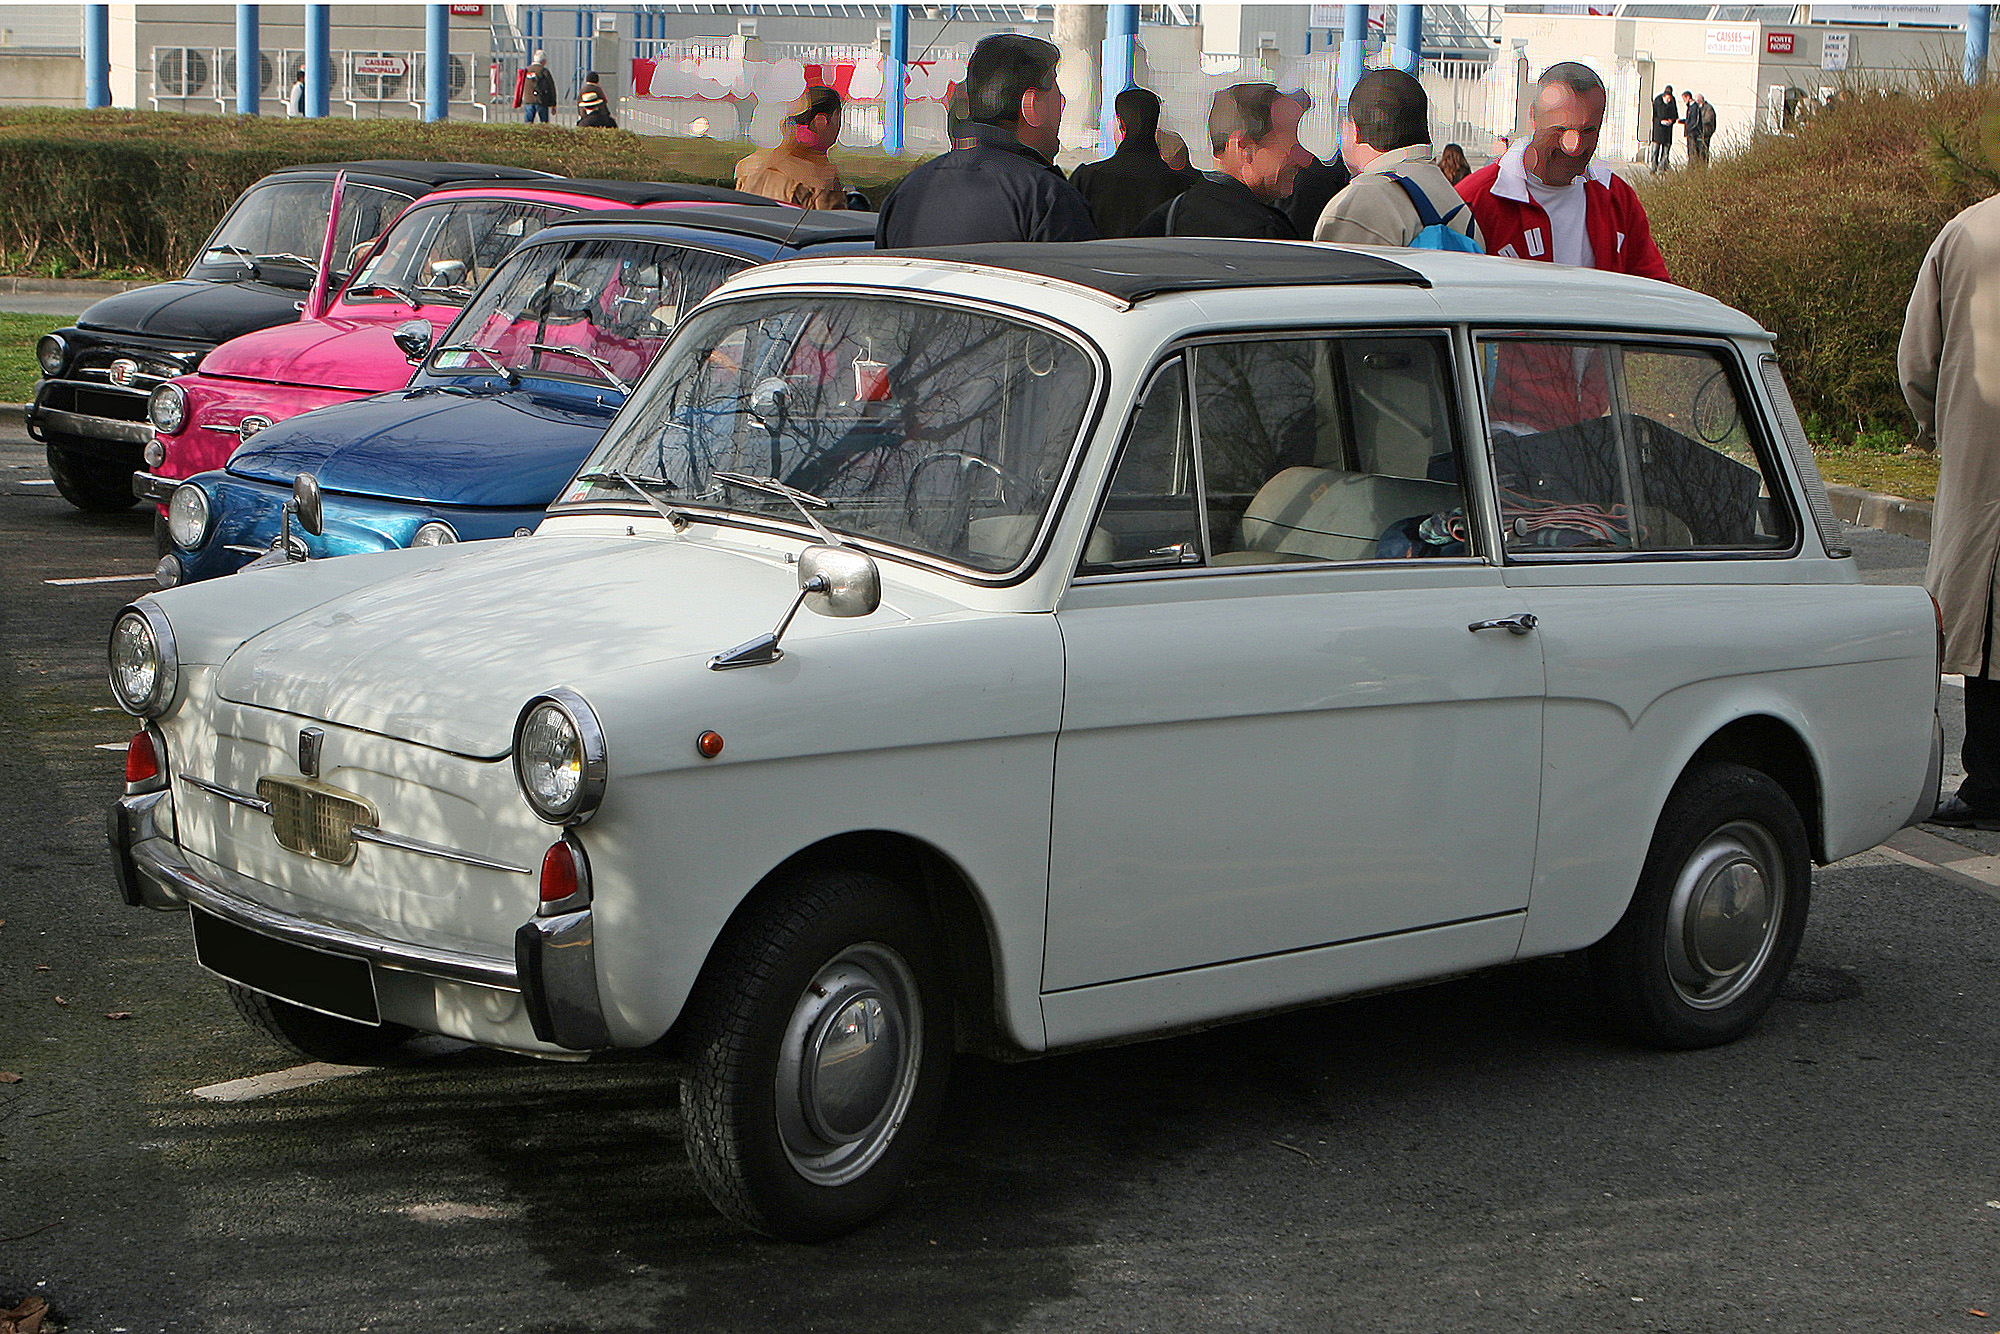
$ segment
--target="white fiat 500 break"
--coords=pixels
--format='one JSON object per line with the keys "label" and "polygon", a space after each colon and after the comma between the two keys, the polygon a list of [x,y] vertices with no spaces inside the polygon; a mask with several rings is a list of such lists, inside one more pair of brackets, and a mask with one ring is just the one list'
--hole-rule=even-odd
{"label": "white fiat 500 break", "polygon": [[[1708,298],[1650,281],[1485,257],[1283,243],[1183,240],[985,247],[795,262],[743,274],[690,314],[540,529],[525,539],[304,562],[141,598],[111,631],[111,684],[142,722],[110,831],[127,901],[190,912],[195,953],[258,1028],[312,1057],[353,1060],[419,1030],[545,1055],[661,1045],[681,1064],[686,1138],[700,1185],[731,1219],[785,1238],[830,1237],[884,1208],[933,1128],[954,1051],[1023,1055],[1144,1036],[1560,952],[1587,951],[1607,1003],[1641,1042],[1691,1048],[1742,1036],[1770,1007],[1805,930],[1813,865],[1857,853],[1932,810],[1938,781],[1936,620],[1922,590],[1859,583],[1763,330]],[[314,528],[316,487],[299,478],[294,521]]]}

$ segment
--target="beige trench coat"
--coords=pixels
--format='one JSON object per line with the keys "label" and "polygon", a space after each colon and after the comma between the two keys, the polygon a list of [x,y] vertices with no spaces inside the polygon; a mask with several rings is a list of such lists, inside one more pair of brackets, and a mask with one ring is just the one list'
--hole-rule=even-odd
{"label": "beige trench coat", "polygon": [[772,148],[755,153],[740,161],[736,170],[736,185],[739,190],[807,208],[820,209],[845,209],[846,195],[838,169],[832,165],[825,154],[808,151],[789,141]]}
{"label": "beige trench coat", "polygon": [[1903,393],[1919,425],[1918,445],[1936,449],[1941,466],[1925,585],[1942,607],[1946,638],[1944,672],[1994,676],[1996,664],[1988,650],[1995,608],[1994,581],[2000,558],[2000,196],[1972,206],[1946,224],[1924,258],[1908,307],[1898,353],[1898,371]]}

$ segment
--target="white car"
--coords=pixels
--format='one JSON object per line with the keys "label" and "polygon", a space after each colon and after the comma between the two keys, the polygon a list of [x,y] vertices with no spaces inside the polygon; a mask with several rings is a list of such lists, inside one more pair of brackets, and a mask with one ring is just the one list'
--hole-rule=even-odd
{"label": "white car", "polygon": [[[112,686],[143,722],[110,830],[127,901],[192,911],[195,951],[255,1025],[312,1057],[354,1060],[417,1029],[549,1056],[663,1044],[684,1064],[682,1108],[697,1180],[728,1217],[784,1238],[834,1236],[885,1207],[935,1121],[954,1051],[1028,1055],[1136,1038],[1562,952],[1587,951],[1608,1004],[1640,1041],[1683,1048],[1734,1040],[1765,1014],[1805,930],[1813,866],[1863,850],[1932,810],[1939,778],[1937,619],[1922,590],[1860,583],[1762,329],[1685,289],[1585,270],[1440,253],[1178,238],[801,260],[740,275],[693,312],[531,538],[302,563],[141,598],[111,632]],[[302,477],[294,508],[311,529],[316,491]]]}

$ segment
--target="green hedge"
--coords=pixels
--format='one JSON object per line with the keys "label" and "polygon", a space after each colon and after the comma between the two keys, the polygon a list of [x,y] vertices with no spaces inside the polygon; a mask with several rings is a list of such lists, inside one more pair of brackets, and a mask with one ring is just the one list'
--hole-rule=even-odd
{"label": "green hedge", "polygon": [[1906,93],[1864,92],[1833,104],[1787,135],[1760,136],[1710,166],[1640,182],[1641,194],[1673,278],[1747,312],[1776,334],[1792,392],[1823,438],[1845,440],[1875,431],[1908,431],[1910,424],[1895,374],[1895,349],[1917,267],[1942,225],[1963,208],[1994,192],[1997,181],[1982,143],[1991,89],[1937,78],[1928,89]]}
{"label": "green hedge", "polygon": [[[0,109],[0,263],[7,271],[60,276],[79,272],[165,274],[182,272],[228,204],[256,178],[301,163],[388,158],[476,162],[537,168],[575,177],[731,184],[735,161],[749,149],[741,144],[641,136],[628,132],[501,124],[179,115],[153,112]],[[915,164],[874,153],[841,153],[835,157],[849,183],[877,194]]]}

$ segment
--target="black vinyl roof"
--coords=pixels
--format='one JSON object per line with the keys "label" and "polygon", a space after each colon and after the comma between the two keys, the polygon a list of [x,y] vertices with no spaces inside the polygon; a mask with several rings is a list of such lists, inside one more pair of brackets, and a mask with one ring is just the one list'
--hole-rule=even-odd
{"label": "black vinyl roof", "polygon": [[882,255],[945,260],[1021,272],[1090,288],[1131,303],[1161,294],[1227,289],[1355,284],[1402,284],[1430,286],[1421,273],[1385,258],[1357,251],[1305,243],[1177,237],[1054,243],[1001,243],[961,245],[877,252]]}
{"label": "black vinyl roof", "polygon": [[538,183],[550,188],[635,205],[668,202],[700,202],[778,208],[777,202],[764,197],[721,187],[687,183],[670,183],[560,178]]}
{"label": "black vinyl roof", "polygon": [[878,218],[874,212],[757,207],[722,204],[711,207],[690,207],[646,211],[608,211],[573,215],[550,224],[542,230],[588,225],[630,227],[678,226],[764,239],[795,248],[837,241],[873,241]]}
{"label": "black vinyl roof", "polygon": [[330,173],[345,170],[351,173],[400,178],[435,188],[444,183],[461,180],[543,180],[560,179],[551,173],[525,168],[472,163],[404,160],[363,160],[350,162],[305,164],[282,170],[289,172],[317,172]]}

